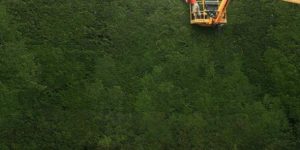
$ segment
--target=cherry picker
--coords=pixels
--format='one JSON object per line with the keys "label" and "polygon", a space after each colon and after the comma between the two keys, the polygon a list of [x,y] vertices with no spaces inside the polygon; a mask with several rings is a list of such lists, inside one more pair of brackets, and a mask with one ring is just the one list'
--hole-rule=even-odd
{"label": "cherry picker", "polygon": [[[194,25],[197,25],[211,27],[216,26],[223,25],[227,23],[227,9],[230,0],[186,0],[186,2],[190,3],[190,23]],[[282,0],[284,1],[297,4],[300,4],[300,0]]]}
{"label": "cherry picker", "polygon": [[227,23],[227,15],[226,11],[229,3],[229,0],[197,0],[195,4],[191,3],[190,6],[190,23],[195,25],[206,26],[210,27],[211,26],[215,26],[225,24]]}

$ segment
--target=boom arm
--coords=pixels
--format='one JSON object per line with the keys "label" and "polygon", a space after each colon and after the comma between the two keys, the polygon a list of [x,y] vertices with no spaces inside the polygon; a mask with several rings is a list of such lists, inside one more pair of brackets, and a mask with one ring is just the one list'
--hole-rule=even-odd
{"label": "boom arm", "polygon": [[[215,20],[214,19],[214,23],[219,23],[222,19],[224,16],[226,12],[227,6],[228,8],[229,0],[222,0],[219,6],[217,16]],[[300,0],[282,0],[284,1],[297,4],[300,4]]]}
{"label": "boom arm", "polygon": [[229,0],[222,0],[220,4],[218,9],[218,13],[216,18],[214,22],[218,23],[222,19],[226,12],[227,6],[228,8]]}
{"label": "boom arm", "polygon": [[300,0],[282,0],[284,1],[292,3],[300,4]]}

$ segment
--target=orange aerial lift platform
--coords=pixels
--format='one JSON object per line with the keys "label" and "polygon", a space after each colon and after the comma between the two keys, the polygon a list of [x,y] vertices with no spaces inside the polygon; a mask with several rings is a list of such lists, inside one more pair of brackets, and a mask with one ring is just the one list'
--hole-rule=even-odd
{"label": "orange aerial lift platform", "polygon": [[[190,23],[194,25],[204,26],[208,27],[212,27],[226,24],[227,22],[227,9],[230,0],[186,0],[186,2],[191,1],[194,3],[190,3]],[[300,0],[282,0],[284,1],[297,4],[300,4]]]}
{"label": "orange aerial lift platform", "polygon": [[195,9],[193,9],[193,4],[190,4],[190,20],[191,24],[203,26],[209,26],[207,27],[218,25],[226,24],[227,22],[227,15],[226,13],[229,2],[229,0],[197,0],[198,5],[196,10],[200,12],[195,12]]}

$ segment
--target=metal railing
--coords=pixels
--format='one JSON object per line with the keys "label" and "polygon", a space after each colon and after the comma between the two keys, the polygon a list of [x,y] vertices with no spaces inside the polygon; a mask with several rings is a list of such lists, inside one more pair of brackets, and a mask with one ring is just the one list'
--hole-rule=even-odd
{"label": "metal railing", "polygon": [[197,12],[193,12],[193,6],[190,6],[190,8],[191,20],[198,19],[205,19],[214,18],[216,16],[219,5],[221,1],[222,0],[197,0],[197,1],[199,8],[197,8]]}

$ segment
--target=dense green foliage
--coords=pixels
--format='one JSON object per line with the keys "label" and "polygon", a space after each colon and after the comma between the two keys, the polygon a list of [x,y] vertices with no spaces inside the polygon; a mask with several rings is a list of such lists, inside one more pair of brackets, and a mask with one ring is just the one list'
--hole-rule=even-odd
{"label": "dense green foliage", "polygon": [[300,149],[300,6],[273,0],[235,0],[229,5],[229,23],[220,30],[199,27],[189,25],[188,6],[179,0],[170,1],[146,0],[71,0],[67,1],[51,0],[0,0],[0,149],[129,149],[171,149],[205,149],[278,150]]}

